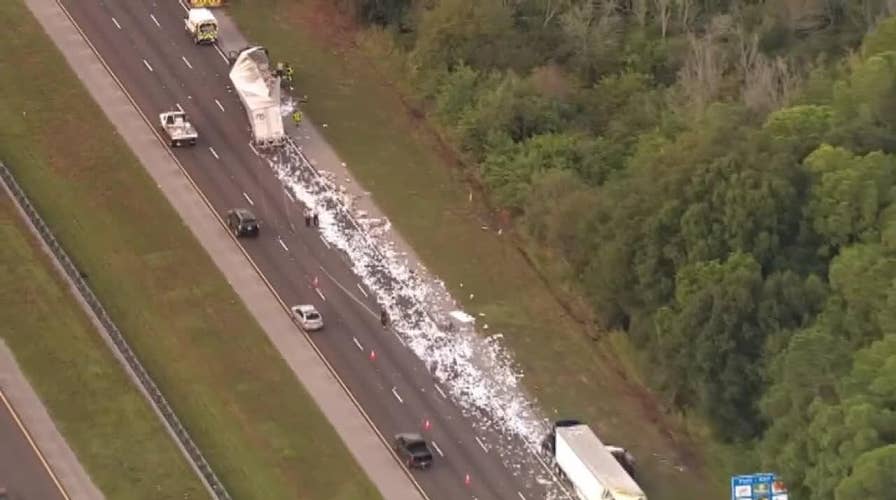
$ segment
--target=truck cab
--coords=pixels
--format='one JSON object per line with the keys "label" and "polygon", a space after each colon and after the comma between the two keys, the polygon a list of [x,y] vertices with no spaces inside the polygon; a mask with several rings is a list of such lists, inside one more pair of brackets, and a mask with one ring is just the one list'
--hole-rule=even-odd
{"label": "truck cab", "polygon": [[206,8],[194,8],[189,10],[184,22],[186,31],[191,37],[195,44],[210,44],[215,43],[218,39],[218,23],[212,12]]}

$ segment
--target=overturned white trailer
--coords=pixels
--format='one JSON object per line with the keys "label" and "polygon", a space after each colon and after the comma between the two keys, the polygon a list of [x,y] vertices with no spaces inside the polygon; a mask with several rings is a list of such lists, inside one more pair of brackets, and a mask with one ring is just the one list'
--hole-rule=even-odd
{"label": "overturned white trailer", "polygon": [[280,104],[280,78],[273,73],[266,49],[259,46],[245,48],[236,56],[229,75],[248,116],[252,134],[252,143],[258,148],[269,148],[282,146],[286,141]]}

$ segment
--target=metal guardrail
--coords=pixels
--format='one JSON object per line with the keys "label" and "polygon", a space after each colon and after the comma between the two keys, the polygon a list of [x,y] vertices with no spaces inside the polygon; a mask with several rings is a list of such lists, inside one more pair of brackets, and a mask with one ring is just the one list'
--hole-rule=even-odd
{"label": "metal guardrail", "polygon": [[57,240],[50,229],[37,212],[25,193],[15,180],[13,173],[0,161],[0,178],[16,202],[26,215],[78,291],[105,329],[118,352],[149,397],[150,402],[164,419],[169,429],[179,442],[187,457],[199,473],[209,489],[217,500],[231,500],[231,497],[163,395],[142,365],[134,352],[116,326],[77,268]]}

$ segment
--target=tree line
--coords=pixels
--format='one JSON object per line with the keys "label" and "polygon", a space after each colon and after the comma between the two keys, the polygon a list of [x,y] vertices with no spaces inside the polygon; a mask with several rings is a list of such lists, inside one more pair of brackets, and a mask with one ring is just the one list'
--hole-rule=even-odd
{"label": "tree line", "polygon": [[513,212],[520,231],[567,265],[605,327],[623,327],[651,361],[650,379],[676,407],[704,414],[721,440],[756,444],[763,468],[781,473],[795,498],[851,500],[892,498],[896,485],[896,221],[896,18],[884,0],[341,0],[361,20],[389,31],[404,60],[407,78],[427,106],[429,119],[462,156],[495,205]]}

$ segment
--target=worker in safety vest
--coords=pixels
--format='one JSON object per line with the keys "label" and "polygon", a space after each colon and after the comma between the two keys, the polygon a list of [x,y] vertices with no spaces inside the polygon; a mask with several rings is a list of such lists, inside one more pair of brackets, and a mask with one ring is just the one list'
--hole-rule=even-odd
{"label": "worker in safety vest", "polygon": [[285,76],[288,82],[292,83],[293,80],[294,70],[291,65],[290,66],[287,62],[285,65]]}
{"label": "worker in safety vest", "polygon": [[292,117],[293,120],[296,126],[299,126],[302,120],[302,113],[297,110],[293,112]]}

